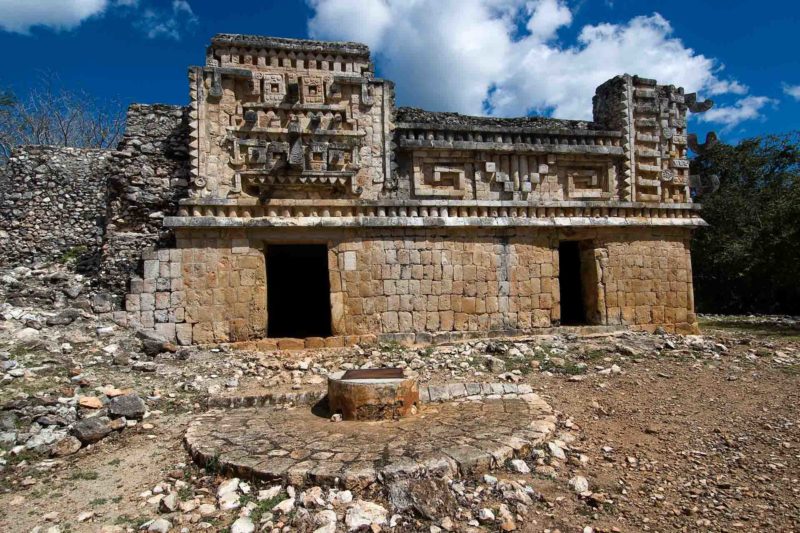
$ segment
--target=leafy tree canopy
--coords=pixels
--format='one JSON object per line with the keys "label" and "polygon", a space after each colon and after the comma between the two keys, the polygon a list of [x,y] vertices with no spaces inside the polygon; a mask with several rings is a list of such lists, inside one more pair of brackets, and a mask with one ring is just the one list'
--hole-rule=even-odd
{"label": "leafy tree canopy", "polygon": [[800,132],[744,140],[737,145],[717,144],[698,156],[692,163],[692,173],[710,176],[716,174],[720,180],[720,187],[716,193],[702,197],[703,217],[711,226],[697,231],[692,245],[694,284],[698,311],[734,313],[751,312],[800,314],[800,180]]}

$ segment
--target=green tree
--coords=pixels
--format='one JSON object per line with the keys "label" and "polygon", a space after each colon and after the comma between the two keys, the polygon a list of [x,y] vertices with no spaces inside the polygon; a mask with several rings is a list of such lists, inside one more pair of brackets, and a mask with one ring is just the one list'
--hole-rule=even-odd
{"label": "green tree", "polygon": [[800,314],[800,163],[800,132],[744,140],[737,145],[717,144],[698,156],[692,163],[692,174],[719,175],[720,185],[718,192],[699,198],[703,205],[703,217],[711,226],[697,230],[692,246],[694,280],[697,308],[700,312],[738,313],[749,312]]}

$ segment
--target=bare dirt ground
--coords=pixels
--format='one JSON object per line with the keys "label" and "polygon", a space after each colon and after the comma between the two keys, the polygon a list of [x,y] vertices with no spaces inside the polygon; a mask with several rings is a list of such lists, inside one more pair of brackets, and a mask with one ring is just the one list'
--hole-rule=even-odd
{"label": "bare dirt ground", "polygon": [[[702,323],[702,336],[651,335],[625,332],[589,338],[560,335],[427,348],[408,348],[392,345],[309,352],[254,354],[213,348],[145,356],[133,334],[120,328],[98,334],[100,323],[85,304],[81,316],[68,325],[41,326],[33,340],[19,333],[76,304],[25,289],[6,281],[0,325],[0,420],[0,532],[136,531],[143,525],[153,531],[251,531],[235,520],[247,515],[257,531],[347,531],[350,506],[333,492],[323,491],[324,505],[310,503],[299,493],[291,512],[274,511],[274,505],[292,494],[286,486],[262,500],[254,496],[270,484],[241,485],[236,508],[226,509],[216,492],[223,476],[193,466],[181,443],[184,429],[209,395],[257,390],[304,390],[321,386],[325,373],[352,365],[399,365],[415,368],[426,383],[506,380],[527,383],[557,411],[559,424],[550,446],[535,451],[527,462],[530,474],[503,468],[484,478],[449,481],[451,494],[439,510],[409,509],[394,516],[393,503],[378,486],[353,496],[383,506],[387,520],[372,530],[407,531],[485,531],[510,530],[543,532],[666,531],[800,531],[800,326],[797,320],[773,317],[710,317]],[[147,404],[146,416],[67,456],[54,456],[42,435],[54,427],[62,438],[78,420],[104,413],[80,406],[79,397],[92,396],[106,403],[107,385],[134,390]],[[333,514],[333,526],[321,521],[325,508]],[[64,420],[45,421],[42,414]]]}

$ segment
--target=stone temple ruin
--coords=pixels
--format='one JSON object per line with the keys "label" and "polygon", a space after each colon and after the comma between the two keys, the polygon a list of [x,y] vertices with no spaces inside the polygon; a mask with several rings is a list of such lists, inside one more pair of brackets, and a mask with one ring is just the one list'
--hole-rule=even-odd
{"label": "stone temple ruin", "polygon": [[50,259],[72,251],[113,298],[96,304],[121,324],[154,330],[184,345],[257,340],[262,346],[285,348],[336,346],[378,339],[418,342],[525,333],[561,325],[627,326],[641,330],[696,331],[689,243],[692,230],[704,224],[691,193],[687,146],[697,140],[687,133],[686,114],[711,107],[680,88],[629,75],[616,76],[595,90],[593,122],[531,117],[508,119],[466,116],[395,107],[392,81],[375,78],[368,48],[361,44],[222,34],[211,39],[204,66],[189,68],[189,107],[132,105],[125,137],[117,150],[88,150],[29,147],[15,152],[0,183],[0,258],[9,263]]}

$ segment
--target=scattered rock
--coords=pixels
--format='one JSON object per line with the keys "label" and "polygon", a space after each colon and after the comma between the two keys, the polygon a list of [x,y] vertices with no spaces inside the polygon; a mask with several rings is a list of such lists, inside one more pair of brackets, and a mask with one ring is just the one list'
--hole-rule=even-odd
{"label": "scattered rock", "polygon": [[259,501],[269,500],[275,498],[282,491],[282,487],[280,485],[276,485],[265,490],[261,490],[258,492],[257,499]]}
{"label": "scattered rock", "polygon": [[79,399],[78,404],[82,407],[90,409],[99,409],[103,407],[103,403],[101,399],[97,397],[93,396],[81,396]]}
{"label": "scattered rock", "polygon": [[514,471],[524,474],[530,473],[530,469],[527,464],[523,460],[519,459],[515,459],[511,461],[511,465]]}
{"label": "scattered rock", "polygon": [[168,533],[172,526],[171,522],[163,518],[159,518],[151,522],[147,528],[147,531],[153,533]]}
{"label": "scattered rock", "polygon": [[37,340],[40,336],[40,332],[33,328],[27,327],[20,330],[14,335],[15,339],[23,343],[29,343]]}
{"label": "scattered rock", "polygon": [[200,505],[197,509],[201,517],[206,518],[216,515],[217,509],[213,504],[205,503]]}
{"label": "scattered rock", "polygon": [[559,445],[554,442],[548,442],[547,444],[550,454],[555,458],[563,461],[566,460],[566,455],[563,449]]}
{"label": "scattered rock", "polygon": [[292,496],[279,503],[273,507],[272,512],[281,513],[279,514],[288,515],[295,507],[295,500]]}
{"label": "scattered rock", "polygon": [[127,395],[118,396],[111,399],[108,405],[110,415],[117,417],[124,417],[127,419],[141,419],[144,415],[146,411],[146,406],[144,401],[136,394],[125,394]]}
{"label": "scattered rock", "polygon": [[570,479],[568,483],[576,493],[581,494],[587,492],[589,489],[589,485],[588,481],[585,477],[581,476],[575,476]]}
{"label": "scattered rock", "polygon": [[503,531],[513,531],[517,528],[515,520],[513,515],[510,511],[506,504],[501,504],[498,511],[500,522],[501,520],[500,529]]}
{"label": "scattered rock", "polygon": [[442,516],[454,514],[458,506],[445,480],[438,478],[402,478],[391,483],[388,488],[388,499],[393,509],[399,513],[411,509],[424,519],[435,520]]}
{"label": "scattered rock", "polygon": [[137,330],[136,335],[142,342],[142,349],[145,354],[151,356],[155,356],[164,352],[176,352],[178,348],[159,333],[149,330]]}
{"label": "scattered rock", "polygon": [[381,526],[387,524],[387,517],[388,513],[386,509],[377,504],[361,500],[357,500],[347,511],[345,521],[347,527],[349,531],[353,531],[363,527],[368,527],[374,524]]}
{"label": "scattered rock", "polygon": [[62,457],[74,454],[79,451],[82,445],[79,439],[70,435],[68,435],[51,446],[51,454],[55,457]]}
{"label": "scattered rock", "polygon": [[106,417],[98,417],[83,418],[73,426],[72,431],[74,435],[84,444],[89,444],[97,442],[101,440],[109,434],[112,430],[109,426],[110,420]]}
{"label": "scattered rock", "polygon": [[169,494],[162,498],[159,504],[159,509],[161,512],[168,513],[176,511],[178,507],[178,500],[177,493],[173,493],[175,492]]}
{"label": "scattered rock", "polygon": [[253,522],[248,516],[243,516],[234,521],[230,528],[230,533],[253,533],[255,530],[255,526]]}

